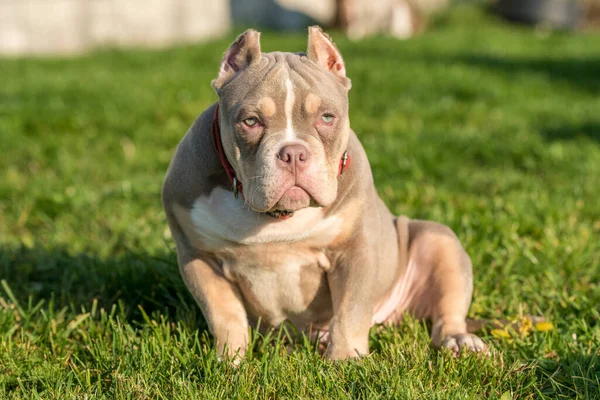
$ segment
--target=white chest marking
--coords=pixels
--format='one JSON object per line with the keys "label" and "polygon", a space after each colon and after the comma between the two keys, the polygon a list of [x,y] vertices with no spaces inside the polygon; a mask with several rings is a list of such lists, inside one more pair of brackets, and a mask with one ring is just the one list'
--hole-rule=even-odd
{"label": "white chest marking", "polygon": [[291,81],[288,76],[286,83],[286,96],[284,109],[285,111],[286,123],[286,127],[285,134],[286,140],[292,140],[296,138],[292,123],[293,107],[294,107],[295,99],[294,87]]}
{"label": "white chest marking", "polygon": [[301,290],[301,270],[306,260],[289,257],[279,264],[273,270],[267,269],[241,267],[243,268],[241,274],[245,276],[245,283],[253,293],[255,301],[258,301],[260,308],[269,309],[269,318],[268,323],[275,326],[281,324],[285,319],[289,317],[289,313],[300,313],[306,309],[306,305],[303,298]]}
{"label": "white chest marking", "polygon": [[289,243],[307,240],[314,241],[324,247],[336,238],[341,231],[343,219],[338,216],[323,217],[323,211],[319,208],[308,208],[297,211],[292,218],[285,220],[278,220],[264,214],[257,213],[249,209],[241,198],[236,199],[232,193],[221,188],[213,189],[209,196],[204,196],[197,199],[190,211],[190,217],[195,233],[201,237],[204,246],[215,249],[225,246],[230,242],[247,245],[270,243]]}

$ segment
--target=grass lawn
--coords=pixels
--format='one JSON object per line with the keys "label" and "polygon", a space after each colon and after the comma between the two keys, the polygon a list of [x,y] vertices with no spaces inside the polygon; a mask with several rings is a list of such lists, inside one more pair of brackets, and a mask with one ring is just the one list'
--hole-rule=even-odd
{"label": "grass lawn", "polygon": [[[458,357],[430,349],[426,325],[410,320],[398,328],[371,333],[372,355],[358,361],[332,363],[321,358],[309,342],[288,347],[277,336],[256,338],[248,359],[237,368],[218,362],[205,322],[179,276],[174,248],[160,203],[160,185],[176,144],[199,113],[217,99],[209,83],[216,75],[220,57],[235,35],[215,42],[157,51],[100,51],[78,58],[0,59],[0,376],[0,398],[155,398],[176,399],[273,398],[502,398],[600,398],[600,36],[596,34],[549,34],[499,22],[473,8],[460,8],[444,16],[427,34],[407,42],[378,37],[354,44],[335,34],[354,85],[350,93],[352,125],[368,151],[380,195],[395,213],[445,222],[457,232],[474,261],[475,289],[471,318],[517,318],[525,314],[545,315],[554,325],[553,331],[482,335],[493,348],[490,358]],[[263,51],[306,49],[305,34],[262,34]]]}

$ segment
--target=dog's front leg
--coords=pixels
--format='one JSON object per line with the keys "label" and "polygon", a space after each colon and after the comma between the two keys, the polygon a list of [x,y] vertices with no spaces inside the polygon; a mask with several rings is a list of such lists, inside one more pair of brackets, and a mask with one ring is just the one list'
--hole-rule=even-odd
{"label": "dog's front leg", "polygon": [[214,337],[218,350],[219,356],[225,356],[234,359],[245,355],[248,343],[248,318],[239,291],[233,283],[226,279],[215,261],[208,259],[203,259],[186,252],[179,257],[180,271],[186,285],[198,304],[208,324],[210,330]]}
{"label": "dog's front leg", "polygon": [[327,351],[327,356],[332,359],[340,359],[355,358],[369,353],[368,340],[374,307],[373,283],[375,274],[368,274],[369,266],[374,266],[374,261],[368,248],[363,244],[359,246],[355,245],[350,247],[355,250],[346,252],[341,258],[334,269],[328,272],[327,277],[332,299],[333,311],[333,317],[330,323],[329,345]]}

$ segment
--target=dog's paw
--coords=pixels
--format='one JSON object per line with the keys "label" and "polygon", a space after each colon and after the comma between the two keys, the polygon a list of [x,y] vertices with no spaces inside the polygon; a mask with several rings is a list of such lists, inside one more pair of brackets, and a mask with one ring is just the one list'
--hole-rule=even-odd
{"label": "dog's paw", "polygon": [[442,348],[446,348],[453,352],[455,356],[458,356],[462,351],[464,349],[471,352],[481,353],[485,354],[489,354],[489,349],[485,344],[478,336],[468,333],[462,333],[460,334],[448,335],[443,338],[441,345]]}
{"label": "dog's paw", "polygon": [[242,356],[236,355],[232,357],[228,356],[218,356],[216,360],[220,363],[225,362],[227,363],[234,368],[238,368],[242,362],[245,358],[244,356]]}
{"label": "dog's paw", "polygon": [[342,360],[357,359],[369,354],[368,353],[368,349],[361,351],[360,352],[357,348],[347,347],[340,348],[339,346],[335,346],[330,344],[326,351],[325,355],[327,359],[334,360]]}

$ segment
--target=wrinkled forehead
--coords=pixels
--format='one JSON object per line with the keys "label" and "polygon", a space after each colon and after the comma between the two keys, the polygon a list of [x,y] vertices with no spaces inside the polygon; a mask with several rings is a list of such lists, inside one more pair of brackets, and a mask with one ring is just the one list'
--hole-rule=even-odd
{"label": "wrinkled forehead", "polygon": [[254,104],[260,107],[275,108],[279,105],[283,106],[289,96],[288,91],[293,90],[295,98],[314,107],[316,102],[320,102],[343,105],[344,111],[347,107],[347,92],[331,73],[319,67],[311,61],[302,53],[293,53],[273,52],[262,54],[260,62],[239,73],[235,78],[222,88],[219,94],[221,99],[229,105],[234,107],[244,104]]}

